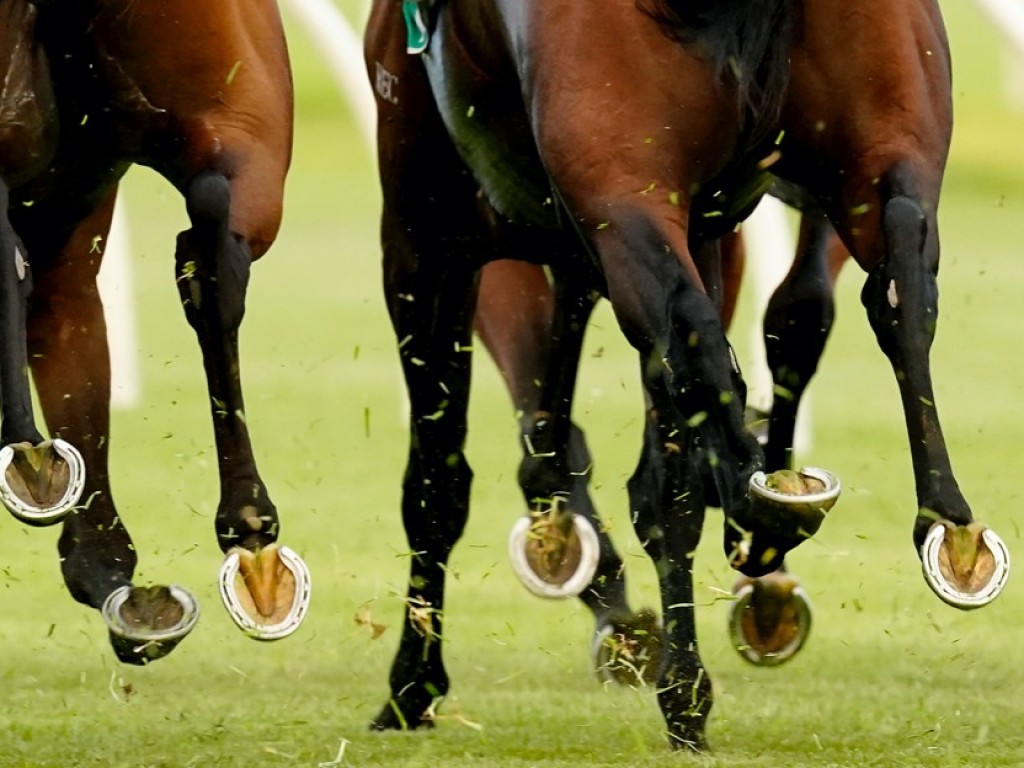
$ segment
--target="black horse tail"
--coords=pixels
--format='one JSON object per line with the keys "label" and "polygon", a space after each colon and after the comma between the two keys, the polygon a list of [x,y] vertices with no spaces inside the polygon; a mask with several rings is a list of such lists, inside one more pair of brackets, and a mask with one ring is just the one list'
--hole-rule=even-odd
{"label": "black horse tail", "polygon": [[707,57],[713,63],[720,78],[733,78],[737,85],[738,104],[748,121],[745,126],[749,136],[761,138],[779,116],[788,83],[790,42],[792,25],[792,0],[636,0],[638,8],[658,21],[669,37]]}

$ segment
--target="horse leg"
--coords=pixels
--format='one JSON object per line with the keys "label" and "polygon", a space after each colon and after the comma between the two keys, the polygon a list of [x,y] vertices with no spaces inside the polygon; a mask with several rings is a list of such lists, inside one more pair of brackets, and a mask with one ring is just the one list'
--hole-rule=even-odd
{"label": "horse leg", "polygon": [[[816,209],[809,209],[802,215],[796,257],[790,271],[769,300],[764,319],[764,339],[767,361],[772,378],[774,396],[768,419],[765,443],[765,471],[791,470],[795,427],[799,406],[807,386],[815,373],[834,319],[833,285],[838,272],[847,255],[826,217]],[[809,634],[811,625],[811,605],[797,578],[784,565],[779,570],[759,578],[740,577],[733,589],[735,600],[730,606],[729,627],[734,646],[743,658],[757,665],[777,665],[789,660],[801,649]]]}
{"label": "horse leg", "polygon": [[403,483],[402,517],[410,552],[410,570],[406,600],[407,617],[390,675],[391,698],[372,722],[373,729],[412,729],[428,723],[432,707],[446,695],[449,684],[441,653],[446,565],[467,521],[472,473],[464,454],[470,375],[472,298],[475,275],[463,267],[438,268],[427,259],[413,263],[385,247],[385,289],[400,350],[410,405],[410,449]]}
{"label": "horse leg", "polygon": [[5,338],[0,354],[0,475],[0,499],[11,513],[22,522],[40,526],[53,524],[64,518],[79,500],[84,482],[85,468],[82,456],[72,444],[58,437],[45,441],[35,423],[30,386],[26,328],[28,299],[32,291],[32,271],[26,258],[24,246],[7,217],[9,199],[8,188],[0,181],[0,334]]}
{"label": "horse leg", "polygon": [[[542,267],[524,262],[505,260],[490,263],[482,270],[474,327],[500,369],[518,412],[524,454],[520,477],[524,498],[533,511],[518,522],[510,537],[510,555],[513,566],[526,587],[542,597],[563,597],[577,594],[595,617],[594,662],[601,679],[637,683],[637,669],[646,672],[651,683],[658,667],[644,663],[661,643],[657,617],[649,609],[634,613],[627,602],[624,565],[595,509],[588,488],[593,462],[582,430],[568,418],[586,325],[597,297],[580,282],[556,274],[553,284]],[[562,492],[555,496],[550,489],[557,488]],[[499,238],[507,244],[508,233]]]}
{"label": "horse leg", "polygon": [[896,178],[891,196],[884,202],[880,221],[886,257],[870,271],[862,291],[862,300],[879,345],[891,363],[900,390],[910,445],[918,503],[913,539],[920,555],[926,581],[941,599],[958,608],[966,609],[984,606],[1000,595],[1008,577],[1009,554],[1005,544],[993,531],[976,521],[956,482],[938,416],[930,373],[929,352],[935,331],[938,292],[936,278],[938,263],[937,235],[933,230],[934,214],[929,215],[918,198],[904,192]]}
{"label": "horse leg", "polygon": [[[101,611],[110,632],[110,641],[119,660],[140,665],[167,655],[191,630],[199,617],[195,597],[179,586],[134,587],[131,582],[138,556],[112,498],[108,476],[110,369],[106,327],[96,280],[115,197],[113,190],[98,208],[76,226],[52,266],[38,272],[29,321],[30,360],[43,412],[52,431],[80,445],[87,470],[84,480],[84,503],[66,517],[58,544],[63,576],[71,595],[79,602]],[[52,216],[40,215],[34,228],[55,226]]]}
{"label": "horse leg", "polygon": [[668,405],[663,396],[655,394],[653,406],[648,413],[640,462],[627,484],[636,533],[655,565],[659,581],[665,628],[662,646],[647,662],[657,671],[657,695],[671,745],[676,748],[703,751],[707,749],[706,722],[713,703],[712,684],[700,658],[696,632],[693,581],[693,560],[700,538],[706,503],[704,495],[696,431],[664,417],[672,411],[657,407]]}
{"label": "horse leg", "polygon": [[[536,353],[539,358],[531,380],[537,384],[521,411],[521,439],[523,454],[518,475],[519,483],[531,512],[514,527],[510,540],[510,557],[517,574],[527,588],[541,597],[559,598],[579,595],[594,579],[600,554],[600,546],[597,533],[600,528],[586,490],[590,467],[572,465],[573,458],[589,461],[579,431],[571,421],[572,403],[584,332],[595,300],[582,285],[559,279],[552,286],[552,306],[548,311],[547,339]],[[585,516],[572,505],[572,491],[581,486],[590,517]],[[584,456],[572,456],[570,448],[574,433],[580,437],[576,448],[583,448]]]}
{"label": "horse leg", "polygon": [[407,55],[399,5],[376,2],[366,31],[366,64],[377,94],[379,175],[383,200],[381,224],[384,294],[396,338],[410,406],[410,442],[402,489],[402,518],[409,549],[409,576],[402,633],[389,675],[390,698],[370,723],[373,730],[410,729],[432,724],[433,709],[447,693],[450,684],[442,653],[447,561],[467,522],[472,472],[464,453],[471,366],[473,312],[479,266],[496,247],[478,206],[477,185],[461,161],[432,102],[431,91],[419,58]]}
{"label": "horse leg", "polygon": [[219,545],[227,555],[219,575],[221,597],[232,618],[243,631],[258,640],[274,640],[288,636],[300,626],[308,607],[310,588],[309,572],[301,558],[289,548],[278,544],[279,523],[277,510],[258,471],[246,422],[239,366],[238,335],[244,311],[251,262],[256,258],[250,236],[232,231],[233,207],[246,189],[214,169],[198,173],[183,189],[191,228],[179,234],[175,256],[177,285],[187,321],[196,333],[202,353],[208,387],[221,482],[221,494],[215,521]]}

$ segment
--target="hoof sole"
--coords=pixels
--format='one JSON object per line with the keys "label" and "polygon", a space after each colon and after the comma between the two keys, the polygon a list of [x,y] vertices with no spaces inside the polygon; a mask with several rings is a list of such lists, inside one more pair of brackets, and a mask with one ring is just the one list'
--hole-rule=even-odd
{"label": "hoof sole", "polygon": [[67,464],[68,474],[67,487],[59,499],[51,505],[41,506],[27,501],[11,487],[7,476],[8,470],[15,457],[15,448],[9,445],[0,448],[0,500],[14,517],[26,524],[39,527],[52,525],[61,521],[74,507],[79,501],[84,488],[85,474],[84,460],[78,450],[67,441],[57,438],[51,441],[50,447]]}
{"label": "hoof sole", "polygon": [[921,548],[922,569],[926,582],[939,598],[951,606],[964,610],[979,608],[989,604],[1001,594],[1008,580],[1010,564],[1009,550],[1001,538],[989,528],[984,528],[980,533],[980,541],[992,556],[992,572],[982,583],[965,588],[951,582],[948,576],[948,555],[944,555],[947,532],[957,529],[950,522],[938,522],[932,526]]}
{"label": "hoof sole", "polygon": [[[125,616],[125,612],[140,595],[144,601],[147,590],[125,585],[117,589],[108,596],[101,609],[101,614],[108,628],[111,644],[119,660],[125,663],[143,665],[168,655],[194,627],[200,615],[199,604],[192,594],[183,588],[173,585],[160,590],[166,590],[163,604],[172,608],[177,616],[165,626],[150,626],[132,621]],[[174,602],[167,602],[167,596]]]}
{"label": "hoof sole", "polygon": [[812,610],[809,598],[803,589],[797,586],[790,591],[786,600],[794,612],[791,619],[792,629],[790,639],[776,642],[765,642],[760,636],[752,612],[756,612],[755,591],[759,588],[752,582],[746,582],[735,591],[735,599],[729,606],[728,627],[730,639],[737,653],[745,660],[756,666],[772,667],[780,665],[793,658],[803,647],[810,633],[812,618]]}
{"label": "hoof sole", "polygon": [[244,554],[234,549],[228,553],[219,573],[218,580],[221,599],[230,617],[241,630],[254,639],[262,641],[271,641],[284,638],[295,632],[303,621],[308,610],[311,593],[311,576],[308,568],[300,556],[288,547],[272,545],[276,547],[276,556],[294,580],[294,593],[291,604],[281,619],[271,620],[259,615],[259,611],[243,602],[239,595],[244,586],[237,584],[242,578],[241,560]]}
{"label": "hoof sole", "polygon": [[570,573],[559,579],[546,578],[536,570],[528,555],[528,549],[535,541],[533,532],[534,520],[529,514],[517,520],[510,533],[508,543],[509,558],[514,572],[525,587],[533,594],[547,599],[562,599],[578,596],[592,581],[596,572],[600,553],[600,545],[597,533],[589,521],[581,515],[572,514],[572,530],[579,544],[579,554],[578,561]]}

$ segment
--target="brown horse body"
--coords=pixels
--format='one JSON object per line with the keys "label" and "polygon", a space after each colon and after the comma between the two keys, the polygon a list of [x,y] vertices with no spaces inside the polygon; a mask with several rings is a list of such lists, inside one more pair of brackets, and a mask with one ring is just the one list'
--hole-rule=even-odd
{"label": "brown horse body", "polygon": [[[658,568],[665,628],[657,692],[672,743],[702,749],[713,696],[695,641],[691,568],[706,505],[724,508],[725,551],[732,565],[751,578],[772,572],[804,537],[768,516],[752,491],[758,470],[788,465],[784,407],[773,420],[768,457],[743,423],[745,391],[718,312],[726,300],[718,240],[744,218],[771,184],[808,212],[804,254],[773,299],[776,340],[768,355],[776,381],[798,395],[814,372],[831,322],[831,271],[822,254],[830,226],[868,276],[862,298],[880,346],[894,366],[904,403],[920,510],[913,529],[916,547],[946,549],[946,532],[959,537],[974,518],[953,477],[934,404],[928,357],[937,311],[938,199],[951,131],[949,51],[936,3],[875,0],[857,5],[781,0],[756,4],[617,0],[600,7],[564,0],[445,0],[435,6],[431,40],[423,55],[409,56],[399,3],[376,0],[366,35],[366,64],[377,94],[385,293],[399,346],[412,408],[410,454],[403,487],[402,517],[413,552],[408,599],[431,608],[432,626],[408,622],[391,670],[391,698],[373,723],[377,728],[414,727],[449,683],[441,655],[445,563],[466,522],[471,471],[464,456],[472,326],[480,266],[503,258],[549,265],[551,284],[538,272],[506,265],[502,300],[515,303],[517,290],[534,297],[514,309],[515,326],[504,328],[486,279],[480,326],[526,414],[520,478],[527,500],[568,498],[570,508],[585,492],[586,457],[569,418],[580,342],[595,291],[608,298],[622,331],[637,351],[649,408],[642,457],[628,487],[636,532]],[[933,574],[929,581],[944,600],[971,602],[970,590],[952,575],[981,565],[1002,542],[976,537],[976,559]],[[626,609],[620,581],[597,578],[590,603],[598,617]],[[991,599],[1005,580],[1005,560],[996,562],[985,590]],[[615,553],[603,545],[598,574],[614,572]]]}
{"label": "brown horse body", "polygon": [[[112,498],[108,475],[110,368],[103,311],[96,283],[120,179],[132,164],[149,165],[183,194],[192,226],[177,237],[175,274],[187,320],[197,333],[207,375],[221,483],[216,525],[219,546],[227,553],[239,546],[245,572],[256,556],[277,554],[278,516],[256,467],[244,417],[237,344],[250,266],[273,242],[281,220],[283,186],[290,159],[292,135],[292,82],[277,5],[270,1],[199,3],[184,0],[99,0],[80,3],[47,2],[28,7],[28,41],[45,55],[48,72],[34,88],[49,106],[38,146],[47,160],[27,174],[4,176],[12,198],[4,210],[31,263],[30,281],[22,278],[21,323],[5,324],[5,338],[23,337],[48,430],[82,452],[84,475],[81,505],[66,517],[59,543],[62,569],[69,591],[77,600],[104,611],[119,658],[138,663],[163,655],[190,629],[198,610],[188,593],[179,588],[148,590],[131,588],[137,555]],[[265,607],[282,576],[288,584],[301,568],[281,562],[268,580],[249,579],[254,603]],[[10,419],[4,410],[4,442],[36,446],[41,440],[31,421]],[[273,624],[276,619],[259,612],[255,624]],[[7,33],[17,32],[9,19]]]}

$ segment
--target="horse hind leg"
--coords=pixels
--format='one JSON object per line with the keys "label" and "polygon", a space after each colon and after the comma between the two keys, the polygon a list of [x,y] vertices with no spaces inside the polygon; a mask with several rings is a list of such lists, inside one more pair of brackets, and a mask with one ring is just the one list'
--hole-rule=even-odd
{"label": "horse hind leg", "polygon": [[[520,377],[527,376],[534,389],[521,405],[521,439],[523,454],[517,479],[531,511],[514,525],[509,540],[509,553],[513,568],[524,585],[536,595],[548,598],[577,597],[593,583],[601,555],[600,526],[586,489],[590,470],[590,458],[580,432],[571,421],[572,399],[585,328],[595,301],[577,281],[556,278],[552,288],[548,328],[530,333],[533,338],[514,337],[512,343],[518,347],[544,348],[533,372],[519,372]],[[574,438],[577,454],[570,453]]]}
{"label": "horse hind leg", "polygon": [[920,203],[912,197],[897,195],[887,201],[882,212],[882,225],[886,246],[885,257],[870,273],[862,291],[862,301],[880,347],[892,365],[900,390],[911,449],[918,505],[913,535],[927,583],[942,600],[963,610],[987,605],[1003,591],[1009,572],[1009,552],[1004,542],[990,529],[976,521],[956,482],[937,413],[930,372],[929,355],[937,318],[937,236],[929,231],[929,218]]}
{"label": "horse hind leg", "polygon": [[[409,550],[409,574],[402,634],[390,673],[390,698],[370,724],[373,730],[410,729],[432,725],[433,707],[445,697],[450,685],[442,654],[447,563],[468,519],[472,471],[464,454],[472,354],[471,340],[472,304],[475,294],[475,271],[459,255],[446,254],[454,260],[439,269],[439,253],[404,247],[402,231],[385,244],[385,291],[399,348],[410,408],[410,445],[402,489],[401,514]],[[452,243],[442,236],[434,247],[444,249]],[[395,234],[395,224],[385,223],[384,229]],[[385,222],[394,220],[386,211]]]}
{"label": "horse hind leg", "polygon": [[[649,410],[640,462],[627,484],[635,531],[654,564],[659,580],[665,629],[661,643],[651,648],[652,655],[644,661],[656,678],[656,690],[671,746],[682,750],[703,751],[707,750],[706,723],[713,704],[712,684],[700,656],[697,641],[693,584],[693,564],[701,533],[706,503],[696,432],[682,424],[674,425],[662,415],[669,411],[655,406]],[[655,401],[665,402],[662,396]]]}
{"label": "horse hind leg", "polygon": [[194,177],[185,190],[185,201],[192,228],[179,234],[176,252],[176,279],[186,318],[199,339],[207,380],[221,480],[221,495],[215,522],[219,543],[226,556],[219,575],[219,589],[223,603],[237,626],[256,640],[274,640],[288,636],[297,629],[306,615],[310,594],[310,575],[304,562],[291,548],[278,544],[279,516],[257,469],[246,422],[239,367],[238,334],[243,315],[252,254],[247,241],[230,230],[231,187],[223,174],[209,170]]}
{"label": "horse hind leg", "polygon": [[32,371],[42,409],[52,430],[80,447],[87,471],[83,480],[83,502],[65,517],[58,545],[61,571],[72,598],[99,611],[107,626],[115,656],[125,663],[143,664],[168,655],[195,626],[199,611],[195,598],[181,587],[138,587],[131,583],[138,556],[112,498],[108,475],[110,371],[106,329],[96,278],[102,255],[102,237],[108,230],[116,192],[112,190],[106,200],[75,226],[54,255],[49,235],[60,218],[50,206],[36,205],[22,214],[27,241],[49,266],[36,275],[29,322],[28,346]]}
{"label": "horse hind leg", "polygon": [[[591,650],[599,679],[627,684],[654,683],[658,665],[647,664],[662,640],[658,617],[650,610],[634,612],[627,602],[625,568],[588,493],[593,461],[583,432],[576,423],[561,424],[560,439],[552,441],[551,426],[571,410],[571,393],[587,322],[596,300],[584,286],[558,275],[554,287],[542,267],[524,262],[502,261],[486,265],[482,271],[475,320],[475,329],[498,366],[518,413],[524,454],[520,478],[529,513],[520,518],[509,536],[509,558],[522,583],[533,593],[546,598],[578,597],[594,615],[596,627]],[[547,487],[562,489],[556,494],[549,490],[538,491],[547,502],[534,497],[547,463],[563,468]],[[536,446],[547,440],[553,442],[551,453],[540,456]],[[502,243],[512,239],[508,233],[499,236]],[[529,253],[536,248],[519,246]]]}
{"label": "horse hind leg", "polygon": [[0,182],[0,209],[3,213],[0,222],[0,331],[5,341],[0,352],[0,403],[2,407],[0,437],[0,499],[16,519],[31,525],[46,526],[59,522],[73,509],[81,497],[85,477],[85,466],[81,454],[71,443],[58,437],[44,441],[35,423],[28,373],[29,367],[26,328],[28,297],[32,290],[32,275],[23,246],[6,215],[8,208],[8,189]]}
{"label": "horse hind leg", "polygon": [[[764,438],[766,471],[792,470],[796,421],[800,404],[807,387],[815,373],[834,320],[833,288],[835,276],[847,255],[830,224],[821,211],[809,210],[802,215],[797,253],[792,268],[770,299],[764,319],[764,339],[774,395]],[[758,578],[740,577],[733,588],[734,601],[730,605],[728,625],[733,645],[742,658],[758,666],[775,666],[791,659],[801,650],[810,633],[812,614],[810,601],[798,579],[784,564],[779,570]]]}

